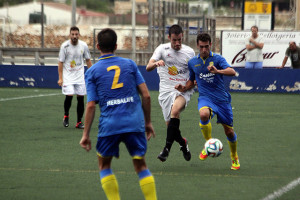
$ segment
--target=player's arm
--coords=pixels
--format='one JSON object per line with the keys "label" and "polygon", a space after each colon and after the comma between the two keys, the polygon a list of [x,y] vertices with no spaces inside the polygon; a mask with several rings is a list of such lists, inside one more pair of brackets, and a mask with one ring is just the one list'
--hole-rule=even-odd
{"label": "player's arm", "polygon": [[88,68],[90,68],[92,66],[92,62],[91,59],[86,59],[86,63]]}
{"label": "player's arm", "polygon": [[151,71],[155,69],[157,67],[166,65],[165,64],[163,60],[161,60],[157,61],[153,59],[150,59],[146,67],[147,72],[148,71]]}
{"label": "player's arm", "polygon": [[233,69],[234,68],[228,67],[224,69],[218,69],[214,66],[208,66],[207,68],[211,73],[215,74],[219,74],[229,76],[235,76],[236,74],[235,70]]}
{"label": "player's arm", "polygon": [[142,103],[142,107],[144,112],[145,125],[145,129],[147,138],[149,141],[152,136],[155,137],[155,134],[154,129],[152,125],[151,118],[151,99],[150,94],[148,90],[147,86],[145,83],[141,83],[143,84],[138,85],[138,89],[141,96]]}
{"label": "player's arm", "polygon": [[193,88],[194,88],[195,84],[194,85],[194,81],[189,80],[185,83],[187,84],[184,86],[180,84],[176,85],[175,88],[176,89],[181,92],[185,92]]}
{"label": "player's arm", "polygon": [[91,141],[89,137],[90,132],[91,128],[94,118],[95,114],[96,102],[94,101],[89,101],[87,104],[85,114],[85,123],[84,121],[85,126],[84,128],[82,137],[80,143],[81,147],[85,149],[87,151],[91,150]]}
{"label": "player's arm", "polygon": [[63,62],[58,62],[58,77],[59,75],[58,84],[60,86],[62,86],[63,82]]}

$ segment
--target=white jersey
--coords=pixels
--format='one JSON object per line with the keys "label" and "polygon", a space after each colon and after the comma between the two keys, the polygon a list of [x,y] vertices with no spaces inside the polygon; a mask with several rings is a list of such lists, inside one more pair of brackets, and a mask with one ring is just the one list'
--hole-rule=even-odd
{"label": "white jersey", "polygon": [[[246,59],[247,62],[263,62],[263,58],[262,49],[256,48],[255,49],[249,50],[247,50]],[[260,43],[264,43],[264,40],[262,36],[258,36],[258,37],[254,39],[255,42]],[[254,45],[250,42],[250,38],[252,37],[249,37],[247,40],[246,38],[245,45],[251,44],[249,45]]]}
{"label": "white jersey", "polygon": [[80,40],[79,39],[77,45],[72,45],[71,41],[69,40],[64,42],[61,46],[59,54],[59,62],[63,62],[63,83],[64,85],[75,84],[85,84],[84,77],[84,67],[85,63],[84,61],[85,59],[89,59],[91,58],[90,53],[88,47],[86,43]]}
{"label": "white jersey", "polygon": [[155,61],[162,60],[165,62],[165,66],[157,67],[157,73],[159,74],[160,80],[159,89],[160,93],[168,92],[176,90],[175,87],[178,83],[179,84],[185,85],[189,78],[188,60],[196,55],[193,49],[183,44],[182,45],[180,50],[175,50],[171,47],[171,43],[165,43],[167,44],[162,44],[157,47],[152,56],[151,59],[154,59]]}

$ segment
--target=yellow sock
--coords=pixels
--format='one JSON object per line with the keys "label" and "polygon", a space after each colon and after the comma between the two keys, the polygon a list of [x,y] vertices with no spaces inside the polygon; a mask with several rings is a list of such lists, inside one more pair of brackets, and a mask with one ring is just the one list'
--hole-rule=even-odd
{"label": "yellow sock", "polygon": [[201,129],[201,131],[206,141],[210,139],[211,138],[213,137],[211,137],[212,129],[211,122],[210,121],[206,124],[201,123],[201,122],[200,120],[199,125]]}
{"label": "yellow sock", "polygon": [[140,186],[145,198],[145,200],[157,200],[156,192],[156,188],[154,178],[153,176],[147,176],[147,177],[140,179]]}
{"label": "yellow sock", "polygon": [[108,199],[109,200],[120,200],[119,190],[118,183],[114,174],[111,174],[101,179],[101,181],[102,187]]}
{"label": "yellow sock", "polygon": [[238,157],[237,150],[237,141],[233,142],[228,141],[229,146],[230,148],[230,152],[231,158],[232,160]]}

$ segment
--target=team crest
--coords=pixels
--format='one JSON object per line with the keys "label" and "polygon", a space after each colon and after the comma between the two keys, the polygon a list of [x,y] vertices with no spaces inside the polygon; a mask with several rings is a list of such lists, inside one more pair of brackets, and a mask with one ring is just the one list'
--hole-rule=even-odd
{"label": "team crest", "polygon": [[73,68],[77,65],[76,64],[75,60],[72,60],[70,63],[70,67]]}
{"label": "team crest", "polygon": [[174,66],[170,67],[168,67],[168,73],[171,75],[178,75],[178,71],[176,67]]}

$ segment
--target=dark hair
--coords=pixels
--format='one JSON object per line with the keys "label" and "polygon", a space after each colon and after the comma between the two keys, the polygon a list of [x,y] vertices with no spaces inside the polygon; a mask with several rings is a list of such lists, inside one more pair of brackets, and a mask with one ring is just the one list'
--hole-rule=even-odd
{"label": "dark hair", "polygon": [[70,28],[70,32],[73,31],[78,31],[79,33],[79,28],[75,26],[73,26]]}
{"label": "dark hair", "polygon": [[211,38],[209,34],[207,33],[199,33],[197,36],[197,45],[199,41],[205,42],[209,41],[207,42],[211,43]]}
{"label": "dark hair", "polygon": [[183,31],[181,27],[182,26],[180,26],[176,24],[172,25],[169,29],[169,36],[171,36],[171,34],[180,35],[178,34],[183,33]]}
{"label": "dark hair", "polygon": [[114,52],[116,44],[117,44],[117,35],[116,33],[113,29],[107,28],[99,32],[97,36],[98,43],[100,50],[104,53]]}
{"label": "dark hair", "polygon": [[256,25],[253,25],[250,30],[252,30],[252,28],[253,28],[257,29],[258,32],[258,28]]}

